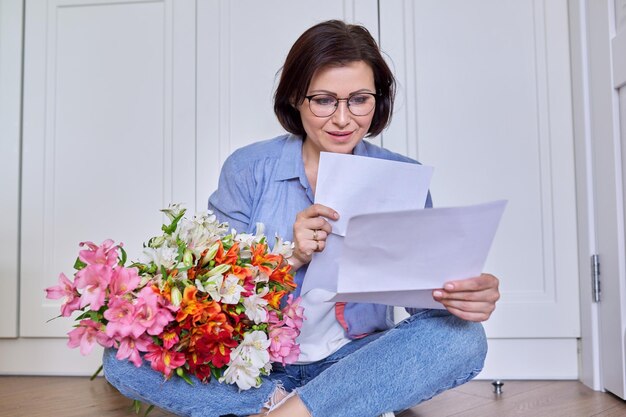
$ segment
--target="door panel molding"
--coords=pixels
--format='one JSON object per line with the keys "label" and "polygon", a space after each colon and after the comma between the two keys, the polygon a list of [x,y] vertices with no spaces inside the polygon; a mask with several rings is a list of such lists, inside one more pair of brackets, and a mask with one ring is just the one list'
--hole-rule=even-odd
{"label": "door panel molding", "polygon": [[489,2],[478,4],[435,0],[415,2],[408,1],[380,3],[382,47],[389,55],[399,81],[398,101],[393,123],[383,137],[384,146],[435,167],[431,190],[436,206],[462,205],[504,198],[509,201],[485,269],[501,278],[502,297],[493,316],[485,325],[490,338],[556,337],[575,338],[580,336],[578,301],[578,266],[572,260],[577,258],[576,205],[571,100],[568,13],[566,1],[527,0],[513,3]]}
{"label": "door panel molding", "polygon": [[[98,243],[109,237],[126,244],[130,259],[138,258],[144,240],[159,233],[162,217],[158,210],[174,200],[194,204],[195,180],[195,164],[187,162],[195,147],[194,122],[195,89],[194,61],[195,19],[192,2],[154,1],[75,1],[33,1],[27,3],[24,108],[24,155],[22,217],[20,332],[23,337],[60,337],[70,329],[67,320],[45,321],[58,315],[59,302],[44,300],[44,288],[56,283],[59,272],[71,274],[80,241],[91,240]],[[182,39],[191,41],[190,49],[178,48],[176,57],[172,51],[173,42],[184,43]],[[175,12],[178,25],[173,25]]]}

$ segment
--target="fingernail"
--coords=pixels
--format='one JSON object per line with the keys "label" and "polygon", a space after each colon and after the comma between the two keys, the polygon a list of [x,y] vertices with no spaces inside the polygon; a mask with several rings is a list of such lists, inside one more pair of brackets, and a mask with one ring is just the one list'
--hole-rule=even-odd
{"label": "fingernail", "polygon": [[454,285],[450,283],[447,284],[445,284],[444,287],[446,290],[454,290]]}
{"label": "fingernail", "polygon": [[335,213],[334,211],[333,216],[335,219],[338,219],[339,215],[336,211]]}
{"label": "fingernail", "polygon": [[437,298],[439,298],[443,297],[443,293],[442,292],[437,290],[438,291],[434,291],[433,296]]}

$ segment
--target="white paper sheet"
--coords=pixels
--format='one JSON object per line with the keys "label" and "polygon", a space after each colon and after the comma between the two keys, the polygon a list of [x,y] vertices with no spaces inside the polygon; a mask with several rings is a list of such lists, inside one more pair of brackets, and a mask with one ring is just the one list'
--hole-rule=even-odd
{"label": "white paper sheet", "polygon": [[423,208],[426,200],[433,168],[416,164],[350,155],[321,152],[316,189],[315,202],[331,207],[340,214],[340,219],[336,221],[328,219],[332,226],[332,234],[327,238],[325,251],[315,254],[308,267],[301,292],[304,294],[314,288],[323,288],[335,293],[338,274],[338,265],[348,220],[359,214],[398,211]]}
{"label": "white paper sheet", "polygon": [[340,214],[340,220],[330,220],[334,234],[345,236],[347,223],[351,217],[361,214],[418,209],[424,208],[433,171],[432,167],[409,163],[360,156],[322,152],[320,158],[315,196],[315,202],[332,208]]}
{"label": "white paper sheet", "polygon": [[337,293],[330,301],[358,301],[410,307],[434,308],[432,297],[427,297],[433,289],[442,287],[446,281],[480,276],[507,201],[495,202],[465,207],[426,209],[400,212],[359,215],[350,219],[344,239],[338,268]]}

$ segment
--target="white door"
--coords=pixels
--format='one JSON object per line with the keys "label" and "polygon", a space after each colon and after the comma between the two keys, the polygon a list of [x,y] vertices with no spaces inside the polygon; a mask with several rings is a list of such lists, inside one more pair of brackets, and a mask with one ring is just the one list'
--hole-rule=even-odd
{"label": "white door", "polygon": [[157,210],[172,201],[185,203],[191,211],[206,209],[208,197],[216,186],[221,163],[235,149],[249,143],[283,133],[273,113],[272,95],[277,73],[291,45],[304,29],[320,21],[335,18],[361,22],[377,33],[377,1],[252,1],[202,0],[33,0],[26,2],[26,27],[24,100],[21,298],[20,339],[0,343],[0,373],[28,373],[89,374],[101,360],[96,353],[83,360],[76,351],[67,349],[64,335],[72,326],[68,320],[45,321],[57,315],[59,303],[43,299],[43,289],[55,283],[59,271],[70,273],[80,241],[90,239],[98,242],[108,237],[124,241],[130,257],[139,252],[143,240],[158,232],[162,218]]}
{"label": "white door", "polygon": [[198,165],[197,209],[206,209],[208,197],[216,187],[221,166],[228,155],[238,148],[253,142],[271,138],[284,133],[273,112],[273,94],[279,78],[278,73],[291,46],[302,32],[314,24],[330,19],[339,19],[364,25],[370,29],[374,37],[378,37],[378,8],[376,0],[353,1],[349,0],[298,1],[266,0],[262,2],[251,0],[230,1],[225,0],[198,1],[198,105],[198,137],[197,156],[203,163]]}
{"label": "white door", "polygon": [[0,338],[17,338],[18,308],[18,283],[19,202],[20,153],[21,73],[23,5],[21,1],[0,0],[0,154],[3,160],[0,166],[0,234],[3,238],[0,247],[0,281],[4,287],[0,294]]}
{"label": "white door", "polygon": [[81,241],[89,240],[99,243],[108,238],[124,243],[132,260],[138,256],[145,239],[160,232],[162,217],[158,210],[174,200],[194,205],[195,189],[195,1],[92,0],[32,0],[25,3],[24,99],[22,144],[21,259],[19,339],[2,344],[0,348],[7,356],[0,360],[0,371],[7,373],[91,373],[100,361],[96,353],[85,361],[76,351],[67,349],[65,337],[72,324],[68,319],[46,322],[59,314],[59,302],[44,299],[44,288],[56,283],[59,272],[70,274]]}
{"label": "white door", "polygon": [[589,125],[591,142],[594,214],[596,252],[599,256],[601,289],[600,300],[597,306],[597,320],[599,336],[600,388],[610,391],[622,398],[626,398],[626,360],[625,356],[626,318],[626,247],[625,243],[626,201],[626,122],[626,0],[584,1],[587,25],[589,84],[590,121]]}
{"label": "white door", "polygon": [[435,206],[463,205],[504,198],[509,201],[485,269],[500,277],[502,297],[492,318],[485,324],[490,348],[482,378],[578,378],[577,339],[580,335],[579,322],[576,213],[567,2],[563,0],[464,1],[454,0],[380,2],[382,48],[388,52],[400,82],[398,102],[391,128],[383,134],[383,145],[435,167],[431,189]]}

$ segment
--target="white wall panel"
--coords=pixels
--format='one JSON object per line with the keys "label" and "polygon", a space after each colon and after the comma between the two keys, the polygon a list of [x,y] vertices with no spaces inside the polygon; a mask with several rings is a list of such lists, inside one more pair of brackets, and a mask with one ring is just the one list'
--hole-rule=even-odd
{"label": "white wall panel", "polygon": [[302,32],[314,24],[329,19],[341,19],[362,24],[370,29],[374,37],[378,37],[377,2],[373,0],[361,1],[345,1],[327,0],[314,2],[301,0],[288,2],[277,0],[258,2],[249,0],[241,1],[212,0],[198,3],[198,158],[203,162],[198,164],[198,184],[197,193],[198,209],[206,209],[207,199],[216,186],[221,164],[236,149],[253,142],[274,137],[284,132],[273,114],[273,93],[278,81],[278,73],[291,46]]}
{"label": "white wall panel", "polygon": [[0,337],[18,337],[18,273],[20,168],[21,87],[23,6],[21,1],[0,0],[0,154],[2,158],[0,165],[0,235],[2,239],[0,246],[0,281],[2,285],[0,296]]}
{"label": "white wall panel", "polygon": [[[59,271],[70,275],[80,241],[91,240],[98,243],[107,238],[124,242],[132,260],[140,254],[142,241],[159,233],[162,217],[158,210],[174,199],[194,204],[194,116],[194,3],[162,1],[102,2],[80,1],[28,2],[25,63],[24,162],[22,243],[21,336],[61,336],[71,327],[68,320],[57,320],[47,324],[46,320],[57,315],[59,303],[44,300],[43,288],[55,283]],[[190,34],[192,56],[181,49],[175,66],[172,43],[178,38],[185,38],[185,32]],[[177,27],[173,23],[175,10],[188,18],[178,18]],[[185,7],[192,7],[192,13],[185,13]],[[182,84],[175,95],[173,89]]]}
{"label": "white wall panel", "polygon": [[506,198],[509,202],[485,269],[501,278],[502,299],[486,328],[490,337],[579,337],[578,286],[572,128],[567,7],[565,1],[425,1],[381,2],[381,39],[399,78],[400,90],[397,110],[391,128],[384,135],[384,145],[435,167],[431,190],[436,206],[462,205]]}

